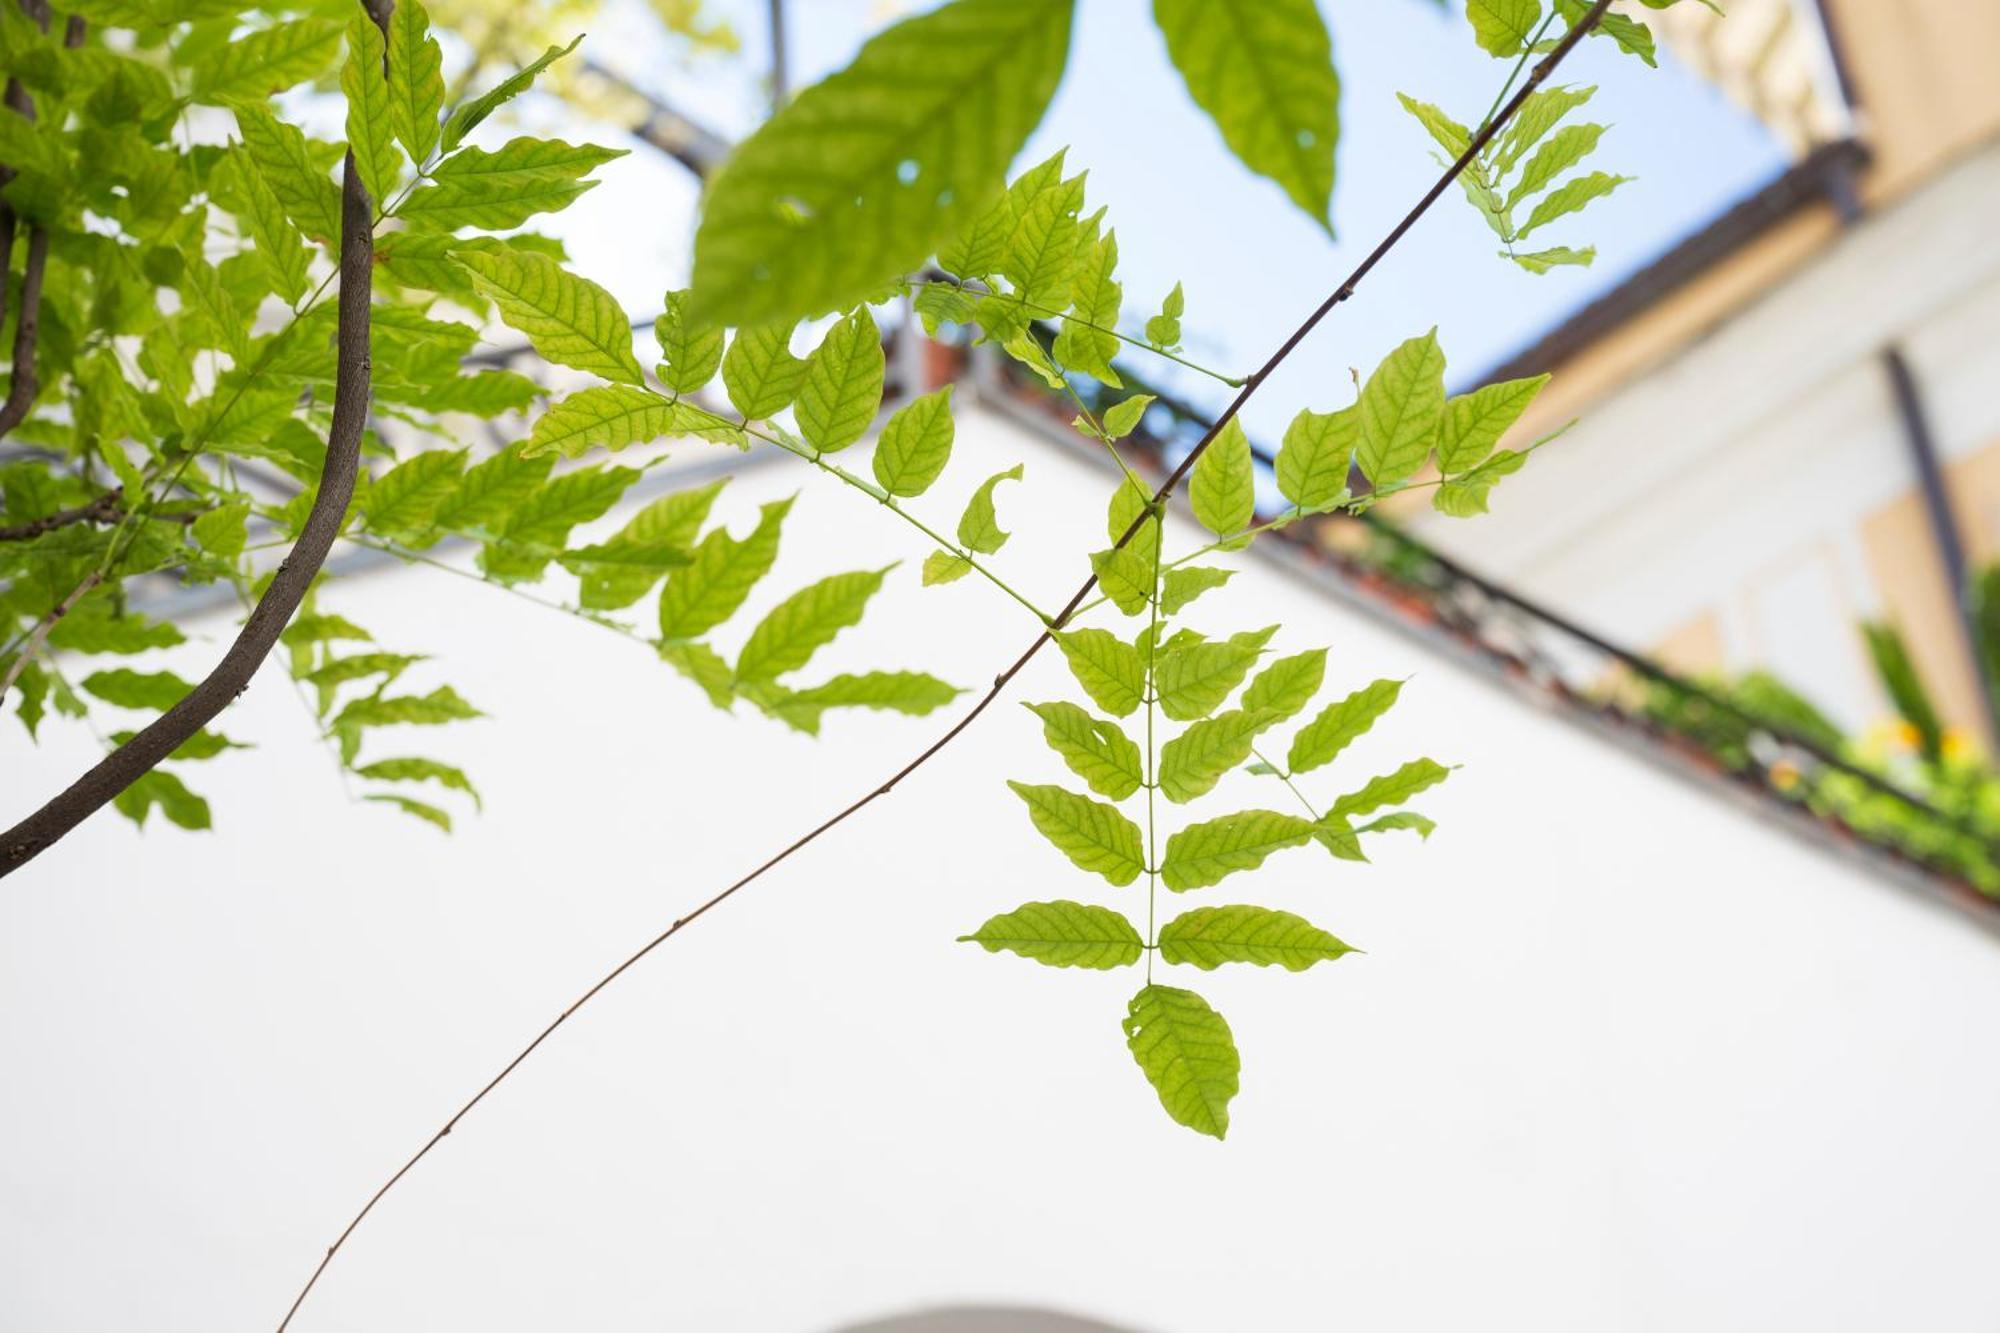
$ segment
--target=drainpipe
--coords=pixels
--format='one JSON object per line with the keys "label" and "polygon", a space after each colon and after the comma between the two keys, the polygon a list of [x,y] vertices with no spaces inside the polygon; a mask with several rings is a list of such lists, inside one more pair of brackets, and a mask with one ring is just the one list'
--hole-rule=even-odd
{"label": "drainpipe", "polygon": [[1918,475],[1929,530],[1947,582],[1963,646],[1981,706],[1989,742],[2000,742],[2000,707],[1982,657],[1963,538],[1949,498],[1946,482],[1921,392],[1902,349],[1893,343],[1882,351],[1882,361],[1891,386],[1911,460]]}

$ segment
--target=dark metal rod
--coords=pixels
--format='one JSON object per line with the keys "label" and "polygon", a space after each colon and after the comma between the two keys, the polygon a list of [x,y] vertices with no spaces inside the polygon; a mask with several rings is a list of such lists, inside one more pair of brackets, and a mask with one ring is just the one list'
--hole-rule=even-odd
{"label": "dark metal rod", "polygon": [[1990,742],[2000,742],[2000,702],[1996,700],[1980,649],[1979,633],[1970,599],[1972,584],[1961,533],[1919,385],[1901,347],[1890,344],[1881,355],[1888,376],[1912,462],[1917,473],[1929,530],[1939,559]]}

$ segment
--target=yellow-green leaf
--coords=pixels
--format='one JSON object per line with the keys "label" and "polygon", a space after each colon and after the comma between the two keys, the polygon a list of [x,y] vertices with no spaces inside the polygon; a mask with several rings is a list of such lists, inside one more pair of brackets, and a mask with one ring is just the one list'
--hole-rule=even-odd
{"label": "yellow-green leaf", "polygon": [[347,103],[346,134],[359,176],[379,208],[387,203],[399,177],[401,164],[395,145],[389,86],[384,71],[386,45],[381,31],[367,15],[358,13],[348,25],[348,53],[341,72],[341,87]]}
{"label": "yellow-green leaf", "polygon": [[1303,409],[1288,426],[1274,464],[1279,492],[1302,510],[1317,511],[1333,506],[1348,497],[1348,474],[1360,436],[1360,412],[1355,406],[1327,414]]}
{"label": "yellow-green leaf", "polygon": [[1301,972],[1319,962],[1335,960],[1354,950],[1336,937],[1292,913],[1250,905],[1231,905],[1192,909],[1164,925],[1159,932],[1160,961],[1170,964],[1189,964],[1207,971],[1226,963],[1247,963],[1259,966],[1279,965],[1292,972]]}
{"label": "yellow-green leaf", "polygon": [[902,406],[886,422],[878,440],[871,464],[878,483],[891,495],[909,498],[921,495],[937,480],[950,458],[954,440],[954,425],[951,413],[953,386],[948,385]]}
{"label": "yellow-green leaf", "polygon": [[1314,0],[1154,0],[1154,17],[1165,38],[1169,57],[1182,75],[1192,99],[1212,118],[1232,152],[1251,170],[1276,182],[1314,221],[1331,231],[1328,216],[1335,171],[1340,83],[1333,65],[1330,38]]}
{"label": "yellow-green leaf", "polygon": [[1198,995],[1183,989],[1148,984],[1132,1000],[1122,1024],[1130,1050],[1172,1120],[1216,1139],[1225,1138],[1229,1121],[1228,1105],[1239,1089],[1240,1060],[1227,1022]]}
{"label": "yellow-green leaf", "polygon": [[453,258],[470,271],[479,289],[494,300],[504,321],[527,336],[545,359],[624,383],[643,386],[644,378],[634,353],[629,321],[609,292],[591,281],[569,273],[547,256],[492,242],[473,242],[452,250]]}
{"label": "yellow-green leaf", "polygon": [[959,522],[957,533],[961,545],[973,551],[985,554],[996,553],[1011,536],[999,527],[994,502],[994,490],[1001,481],[1021,479],[1024,469],[1023,464],[1018,464],[994,475],[981,484],[970,500]]}
{"label": "yellow-green leaf", "polygon": [[1376,681],[1325,708],[1296,735],[1290,748],[1287,764],[1293,774],[1302,773],[1329,763],[1350,743],[1368,730],[1398,699],[1403,681],[1385,679]]}
{"label": "yellow-green leaf", "polygon": [[1009,951],[1050,966],[1106,970],[1137,963],[1145,948],[1137,930],[1121,913],[1099,906],[1059,900],[1027,903],[1013,911],[994,916],[973,933],[959,937],[959,941],[978,943],[990,953]]}
{"label": "yellow-green leaf", "polygon": [[1237,418],[1232,416],[1196,462],[1190,479],[1189,498],[1197,520],[1220,537],[1228,537],[1249,526],[1255,515],[1255,477],[1251,445]]}
{"label": "yellow-green leaf", "polygon": [[699,313],[724,324],[752,324],[821,313],[861,299],[886,280],[909,272],[999,195],[1008,163],[1039,119],[1061,75],[1069,44],[1072,0],[959,0],[893,26],[869,41],[847,68],[804,90],[737,149],[705,192],[692,284]]}
{"label": "yellow-green leaf", "polygon": [[796,420],[808,444],[828,453],[845,448],[859,440],[874,421],[882,402],[885,362],[880,331],[865,307],[836,322],[810,357],[796,406]]}
{"label": "yellow-green leaf", "polygon": [[756,625],[739,655],[735,673],[739,682],[769,681],[806,665],[815,653],[845,629],[859,622],[870,598],[878,591],[888,570],[883,570],[846,572],[817,581],[780,602]]}
{"label": "yellow-green leaf", "polygon": [[1160,871],[1162,883],[1175,893],[1213,885],[1234,871],[1256,869],[1272,853],[1305,844],[1315,831],[1315,824],[1306,818],[1265,810],[1247,810],[1192,825],[1169,837]]}
{"label": "yellow-green leaf", "polygon": [[1100,795],[1119,801],[1131,795],[1143,783],[1142,760],[1138,747],[1115,723],[1094,717],[1086,710],[1068,701],[1025,705],[1042,720],[1045,741],[1061,756],[1070,769]]}
{"label": "yellow-green leaf", "polygon": [[1051,843],[1081,869],[1102,875],[1115,886],[1131,884],[1145,869],[1139,826],[1111,805],[1098,802],[1053,785],[1034,785],[1011,781],[1007,784],[1026,802],[1033,824]]}
{"label": "yellow-green leaf", "polygon": [[1128,716],[1138,707],[1145,693],[1145,668],[1135,647],[1107,631],[1093,628],[1057,632],[1054,637],[1079,684],[1096,704],[1115,717]]}
{"label": "yellow-green leaf", "polygon": [[793,501],[789,498],[762,505],[758,525],[749,537],[738,540],[721,527],[708,534],[697,547],[690,565],[669,575],[660,598],[660,630],[664,640],[675,641],[695,638],[727,620],[742,604],[755,584],[768,572],[776,557],[782,522]]}
{"label": "yellow-green leaf", "polygon": [[1433,329],[1422,336],[1405,341],[1387,356],[1364,385],[1358,406],[1360,433],[1356,459],[1365,476],[1378,488],[1409,478],[1423,466],[1438,432],[1445,399],[1444,381],[1445,359]]}

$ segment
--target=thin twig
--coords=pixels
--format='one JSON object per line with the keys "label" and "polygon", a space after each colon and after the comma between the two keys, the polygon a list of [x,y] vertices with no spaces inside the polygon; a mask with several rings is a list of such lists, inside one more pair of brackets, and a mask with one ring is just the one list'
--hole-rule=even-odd
{"label": "thin twig", "polygon": [[315,500],[297,541],[233,643],[213,670],[186,696],[35,813],[0,836],[0,877],[18,869],[132,784],[210,722],[246,688],[310,588],[338,532],[354,490],[370,396],[370,306],[373,267],[372,202],[349,153],[344,166],[336,379],[325,461]]}
{"label": "thin twig", "polygon": [[10,692],[30,661],[37,655],[56,626],[83,597],[96,587],[103,577],[101,571],[94,571],[41,618],[19,647],[0,683],[0,702]]}
{"label": "thin twig", "polygon": [[[1073,615],[1097,583],[1093,574],[1018,657],[994,678],[991,686],[960,719],[883,782],[826,819],[669,926],[599,979],[551,1021],[371,1195],[324,1253],[280,1323],[277,1333],[284,1333],[330,1263],[378,1203],[474,1109],[583,1006],[679,932],[867,806],[886,795],[969,728]],[[1202,454],[1260,384],[1338,304],[1351,296],[1355,288],[1451,185],[1472,160],[1607,11],[1612,0],[1596,0],[1589,11],[1533,71],[1520,91],[1340,286],[1306,318],[1249,379],[1232,403],[1157,490],[1150,505],[1133,519],[1115,545],[1127,545],[1146,520],[1162,512],[1168,498]]]}

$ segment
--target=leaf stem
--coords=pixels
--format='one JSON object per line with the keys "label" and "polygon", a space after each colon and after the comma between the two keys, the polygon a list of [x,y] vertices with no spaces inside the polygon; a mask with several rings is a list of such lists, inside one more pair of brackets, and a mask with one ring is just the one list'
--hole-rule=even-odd
{"label": "leaf stem", "polygon": [[963,292],[971,292],[991,299],[1014,303],[1022,308],[1050,318],[1059,318],[1107,335],[1135,348],[1163,358],[1233,388],[1240,388],[1247,382],[1198,363],[1157,345],[1047,306],[1032,302],[1017,294],[995,291],[989,288],[973,289],[958,281],[946,279],[922,279],[915,284],[924,287],[946,287]]}
{"label": "leaf stem", "polygon": [[827,460],[822,451],[777,432],[762,432],[748,423],[715,412],[683,398],[674,400],[693,411],[699,412],[721,425],[740,430],[747,435],[792,454],[886,508],[921,533],[941,550],[964,561],[975,571],[1023,607],[1044,626],[1053,624],[1051,617],[995,572],[971,551],[947,539],[900,504],[897,499],[882,488]]}

